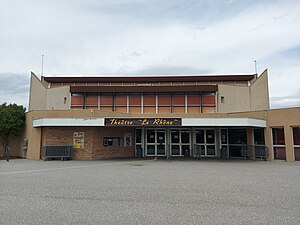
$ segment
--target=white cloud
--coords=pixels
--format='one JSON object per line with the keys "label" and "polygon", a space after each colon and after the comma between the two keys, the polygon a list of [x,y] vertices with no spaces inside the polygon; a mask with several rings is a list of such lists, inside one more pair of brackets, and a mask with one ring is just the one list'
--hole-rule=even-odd
{"label": "white cloud", "polygon": [[[41,55],[45,53],[45,74],[130,74],[155,72],[160,73],[176,73],[175,70],[185,73],[209,71],[213,73],[254,73],[254,66],[253,59],[257,59],[259,72],[268,67],[270,72],[270,97],[287,96],[299,93],[299,87],[295,84],[300,83],[298,76],[300,69],[298,63],[300,56],[280,56],[279,52],[300,46],[300,30],[299,21],[300,1],[259,1],[246,4],[239,1],[230,1],[224,2],[232,8],[219,8],[216,3],[214,13],[207,12],[196,0],[178,4],[175,8],[166,8],[164,2],[156,4],[150,1],[97,1],[93,0],[85,1],[17,1],[13,0],[0,2],[0,27],[2,31],[0,35],[0,72],[14,72],[28,74],[30,70],[41,72]],[[147,17],[141,17],[141,13],[128,11],[133,8],[139,10],[147,10]],[[159,11],[165,13],[160,18],[156,18]],[[244,9],[238,11],[232,7],[239,7]],[[223,13],[216,19],[217,12]],[[196,12],[203,17],[195,17]]]}
{"label": "white cloud", "polygon": [[12,73],[0,73],[0,104],[5,103],[3,102],[11,103],[15,103],[27,107],[28,102],[29,90],[29,75],[20,74]]}

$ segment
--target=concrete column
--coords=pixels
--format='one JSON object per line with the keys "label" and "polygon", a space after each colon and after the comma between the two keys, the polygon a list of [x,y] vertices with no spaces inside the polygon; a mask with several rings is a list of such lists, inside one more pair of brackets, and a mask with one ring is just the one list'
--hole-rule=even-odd
{"label": "concrete column", "polygon": [[146,149],[146,143],[145,145],[146,140],[145,142],[146,139],[145,134],[146,136],[145,129],[143,126],[142,128],[141,140],[142,144],[141,142],[142,152],[142,156],[145,157],[146,153],[145,155]]}
{"label": "concrete column", "polygon": [[221,155],[220,148],[221,150],[220,139],[220,128],[215,128],[215,145],[217,156],[220,157]]}
{"label": "concrete column", "polygon": [[32,159],[36,160],[40,159],[41,154],[42,138],[42,127],[37,128],[33,128],[32,123],[33,125],[34,115],[34,111],[30,112],[29,111],[26,115],[26,124],[25,129],[24,138],[28,139],[28,146],[26,154],[26,158],[28,159]]}
{"label": "concrete column", "polygon": [[42,128],[35,128],[31,127],[29,132],[27,133],[26,137],[28,140],[28,148],[26,156],[27,159],[32,159],[36,160],[40,159],[41,155],[41,146],[42,132]]}
{"label": "concrete column", "polygon": [[192,127],[191,132],[191,143],[193,151],[193,156],[196,152],[196,148],[195,150],[196,142],[196,128],[194,127]]}
{"label": "concrete column", "polygon": [[166,141],[165,139],[166,149],[166,156],[168,160],[170,157],[170,150],[171,152],[170,147],[171,149],[170,142],[170,129],[168,126],[165,131],[166,132],[165,136],[166,134]]}
{"label": "concrete column", "polygon": [[267,146],[269,151],[268,154],[268,160],[274,160],[273,142],[272,137],[272,130],[271,128],[267,126],[264,130],[265,141],[265,145]]}
{"label": "concrete column", "polygon": [[285,125],[284,128],[285,143],[286,157],[286,161],[291,162],[295,161],[294,149],[293,146],[292,129],[289,125]]}
{"label": "concrete column", "polygon": [[248,127],[247,130],[247,144],[249,147],[248,149],[249,159],[254,159],[254,136],[253,129],[252,127]]}

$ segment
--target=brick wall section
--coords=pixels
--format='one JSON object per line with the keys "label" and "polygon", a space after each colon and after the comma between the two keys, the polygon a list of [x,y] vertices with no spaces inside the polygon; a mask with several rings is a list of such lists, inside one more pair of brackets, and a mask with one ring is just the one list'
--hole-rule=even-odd
{"label": "brick wall section", "polygon": [[[73,159],[106,159],[113,158],[130,157],[134,157],[135,152],[134,141],[135,133],[135,129],[131,127],[120,127],[116,128],[112,127],[44,127],[42,133],[42,146],[47,145],[72,145],[74,132],[85,132],[85,139],[84,148],[80,149],[74,149]],[[103,146],[103,137],[121,137],[121,146],[111,147],[107,147]],[[124,133],[132,133],[132,147],[124,147]]]}
{"label": "brick wall section", "polygon": [[[134,149],[134,145],[135,129],[131,127],[116,127],[96,128],[96,126],[93,130],[94,141],[94,145],[93,158],[96,159],[110,158],[121,157],[133,157],[135,153]],[[103,137],[120,137],[121,139],[121,146],[116,147],[108,146],[107,147],[103,146]],[[132,146],[130,147],[124,147],[124,134],[126,133],[132,133]]]}

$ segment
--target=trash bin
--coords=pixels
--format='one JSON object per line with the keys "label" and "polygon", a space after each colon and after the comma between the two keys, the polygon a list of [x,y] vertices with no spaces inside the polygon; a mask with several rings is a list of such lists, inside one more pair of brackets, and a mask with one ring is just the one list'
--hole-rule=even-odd
{"label": "trash bin", "polygon": [[142,149],[143,148],[139,147],[136,149],[136,153],[138,158],[142,158]]}
{"label": "trash bin", "polygon": [[189,149],[184,149],[184,157],[189,157]]}
{"label": "trash bin", "polygon": [[227,148],[221,148],[220,151],[221,159],[224,160],[227,158]]}

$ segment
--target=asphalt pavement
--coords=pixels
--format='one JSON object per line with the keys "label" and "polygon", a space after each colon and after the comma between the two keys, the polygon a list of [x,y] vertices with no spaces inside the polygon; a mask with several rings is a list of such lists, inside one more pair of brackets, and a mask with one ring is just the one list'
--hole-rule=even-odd
{"label": "asphalt pavement", "polygon": [[20,224],[41,225],[46,224],[53,225],[60,224],[64,225],[133,224],[181,224],[185,225],[194,224],[216,225],[220,224],[251,225],[261,224],[280,225],[300,225],[300,162],[289,163],[282,161],[250,161],[236,160],[232,161],[206,160],[110,160],[88,161],[53,161],[13,160],[7,162],[3,160],[0,164],[0,225]]}

